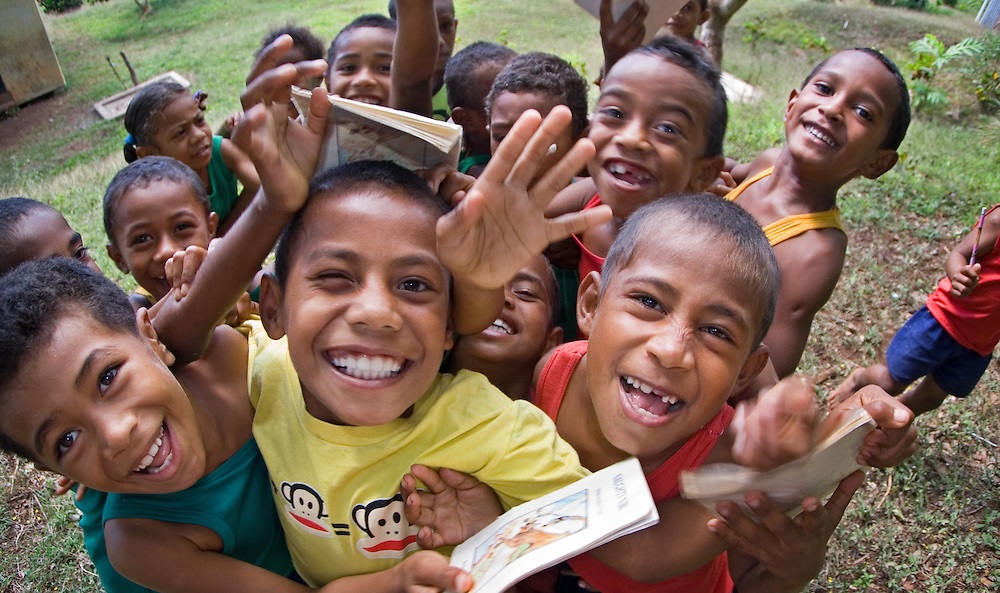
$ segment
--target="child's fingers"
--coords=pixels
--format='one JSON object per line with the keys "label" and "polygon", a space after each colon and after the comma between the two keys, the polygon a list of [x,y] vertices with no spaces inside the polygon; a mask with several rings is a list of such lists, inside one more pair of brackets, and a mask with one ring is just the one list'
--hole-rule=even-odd
{"label": "child's fingers", "polygon": [[610,206],[602,205],[595,208],[565,214],[546,221],[546,236],[549,244],[555,243],[573,235],[577,235],[588,229],[608,222],[612,217],[612,211]]}
{"label": "child's fingers", "polygon": [[312,133],[321,137],[325,134],[328,116],[331,108],[331,104],[322,88],[318,87],[312,90],[309,106],[310,113],[307,119],[307,127]]}
{"label": "child's fingers", "polygon": [[[538,172],[539,167],[559,134],[569,126],[572,121],[572,115],[567,106],[559,105],[553,108],[531,135],[514,164],[508,176],[508,181],[516,187],[530,187]],[[579,158],[579,151],[575,158]]]}
{"label": "child's fingers", "polygon": [[411,476],[423,482],[427,490],[435,494],[440,493],[447,489],[448,485],[442,478],[441,474],[437,471],[421,464],[415,464],[410,467]]}
{"label": "child's fingers", "polygon": [[534,109],[529,109],[522,114],[514,124],[491,158],[477,182],[503,184],[521,156],[527,144],[541,124],[541,116]]}
{"label": "child's fingers", "polygon": [[596,150],[592,142],[588,139],[581,139],[574,144],[564,157],[555,164],[537,181],[532,185],[530,195],[533,202],[539,207],[544,210],[559,191],[567,187],[574,177],[594,155]]}
{"label": "child's fingers", "polygon": [[450,245],[458,245],[469,230],[480,218],[485,208],[485,202],[483,194],[478,191],[471,191],[450,212],[440,217],[437,222],[436,231],[439,249],[445,248]]}
{"label": "child's fingers", "polygon": [[837,526],[841,520],[854,495],[864,482],[865,478],[865,474],[860,471],[856,471],[842,480],[824,507],[831,530]]}
{"label": "child's fingers", "polygon": [[[248,86],[263,73],[276,67],[283,56],[292,49],[294,42],[291,36],[287,34],[282,34],[264,48],[257,57],[248,74],[246,81]],[[245,103],[244,108],[249,107]]]}

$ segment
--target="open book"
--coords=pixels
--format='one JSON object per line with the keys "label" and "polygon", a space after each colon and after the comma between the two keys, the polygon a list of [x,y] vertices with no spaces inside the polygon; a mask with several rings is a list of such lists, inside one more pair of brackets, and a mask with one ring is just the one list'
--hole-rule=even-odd
{"label": "open book", "polygon": [[[644,21],[645,35],[642,43],[646,44],[654,38],[657,32],[673,14],[677,12],[689,0],[647,0],[649,11]],[[575,0],[579,6],[595,17],[599,19],[601,0]],[[635,0],[612,0],[612,16],[616,22]]]}
{"label": "open book", "polygon": [[814,496],[824,499],[831,494],[841,480],[862,467],[855,461],[865,438],[875,427],[875,422],[864,409],[858,408],[844,415],[832,432],[807,455],[767,472],[759,472],[734,464],[710,464],[689,472],[682,472],[680,479],[682,497],[697,500],[714,512],[715,504],[720,501],[728,500],[738,504],[746,510],[744,496],[747,491],[764,492],[774,504],[791,515],[797,513],[804,498]]}
{"label": "open book", "polygon": [[[461,148],[462,128],[456,124],[438,121],[411,113],[345,99],[330,95],[331,110],[323,146],[317,170],[321,171],[331,167],[359,160],[387,160],[395,162],[411,170],[426,169],[442,162],[457,166]],[[299,112],[307,116],[311,92],[293,87],[293,100]]]}
{"label": "open book", "polygon": [[476,583],[471,593],[501,593],[527,576],[621,536],[646,528],[659,522],[658,515],[639,462],[632,458],[608,467],[557,491],[509,510],[483,530],[455,548],[451,556],[451,564],[471,573]]}

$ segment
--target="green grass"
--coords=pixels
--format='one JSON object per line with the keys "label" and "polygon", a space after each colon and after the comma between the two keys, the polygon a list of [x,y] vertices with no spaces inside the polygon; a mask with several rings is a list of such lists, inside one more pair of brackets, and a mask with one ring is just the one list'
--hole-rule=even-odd
{"label": "green grass", "polygon": [[[25,130],[17,149],[0,152],[0,195],[28,195],[58,207],[93,247],[105,243],[99,203],[109,179],[121,166],[122,121],[101,122],[90,110],[91,103],[122,89],[104,58],[110,55],[124,75],[117,52],[125,50],[142,79],[173,68],[210,94],[208,119],[214,126],[238,106],[238,94],[260,39],[269,28],[290,22],[308,25],[326,42],[356,14],[385,11],[385,0],[353,1],[303,0],[299,2],[215,0],[153,0],[154,13],[141,21],[133,0],[111,0],[64,15],[43,17],[67,80],[67,88],[51,99],[75,107]],[[1000,122],[980,114],[955,74],[949,110],[917,115],[901,148],[902,161],[879,181],[855,180],[840,192],[851,236],[847,264],[835,295],[818,317],[800,370],[814,378],[820,394],[833,387],[855,366],[876,363],[893,333],[924,299],[940,274],[946,252],[971,226],[980,206],[997,201],[1000,190]],[[1000,495],[996,494],[998,451],[973,435],[1000,443],[1000,372],[993,364],[978,388],[964,401],[954,400],[918,421],[921,451],[897,469],[873,471],[832,540],[827,567],[809,591],[996,591],[1000,573]],[[726,153],[744,162],[784,139],[781,117],[789,90],[799,85],[815,63],[839,49],[861,45],[878,46],[902,66],[909,58],[907,43],[931,31],[947,43],[982,34],[969,14],[943,9],[932,14],[875,6],[864,0],[752,0],[735,16],[727,31],[725,69],[761,87],[764,98],[752,105],[731,105]],[[0,592],[100,590],[83,555],[78,531],[72,524],[73,507],[66,498],[54,500],[40,473],[8,457],[0,457]],[[515,1],[456,0],[459,47],[478,39],[503,40],[517,51],[538,50],[557,52],[594,77],[601,63],[596,21],[572,6],[571,0]],[[758,23],[761,37],[752,48],[743,38],[746,23]],[[93,251],[104,271],[114,273],[114,267],[100,246]],[[8,120],[33,115],[38,104],[7,114]]]}

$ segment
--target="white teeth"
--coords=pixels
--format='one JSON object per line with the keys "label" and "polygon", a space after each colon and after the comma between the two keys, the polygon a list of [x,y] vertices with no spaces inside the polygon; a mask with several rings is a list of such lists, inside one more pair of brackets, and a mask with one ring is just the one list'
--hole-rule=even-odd
{"label": "white teeth", "polygon": [[652,387],[633,377],[625,376],[623,378],[626,384],[640,391],[645,394],[652,394],[660,397],[663,403],[672,404],[679,403],[680,399],[671,395],[663,395],[656,393]]}
{"label": "white teeth", "polygon": [[172,463],[173,452],[171,451],[164,460],[162,464],[158,467],[147,470],[148,474],[154,475],[162,471],[168,467]]}
{"label": "white teeth", "polygon": [[[162,444],[163,431],[163,427],[161,424],[160,434],[151,446],[147,453],[140,462],[139,466],[133,471],[143,471],[152,463]],[[150,473],[155,473],[162,470],[165,465],[155,470],[150,470]],[[168,456],[168,460],[172,457],[172,453]]]}
{"label": "white teeth", "polygon": [[496,319],[490,326],[506,334],[511,335],[515,333],[512,327],[507,323],[501,319]]}
{"label": "white teeth", "polygon": [[807,126],[806,129],[812,136],[820,140],[833,148],[836,144],[835,141],[829,136],[823,132],[819,129],[813,126]]}
{"label": "white teeth", "polygon": [[331,361],[335,367],[346,375],[367,380],[375,380],[389,378],[399,373],[403,365],[403,360],[385,356],[371,355],[362,355],[358,356],[348,355],[343,355],[335,358]]}
{"label": "white teeth", "polygon": [[619,164],[614,164],[609,167],[610,172],[617,175],[623,174],[627,171],[624,166]]}

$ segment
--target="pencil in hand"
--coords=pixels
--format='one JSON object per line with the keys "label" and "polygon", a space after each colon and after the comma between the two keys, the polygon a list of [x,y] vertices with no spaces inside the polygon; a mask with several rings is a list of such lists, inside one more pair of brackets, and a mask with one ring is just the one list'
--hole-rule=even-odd
{"label": "pencil in hand", "polygon": [[969,266],[971,267],[975,264],[985,216],[987,211],[987,207],[982,207],[977,227],[977,232],[975,241],[970,259]]}

